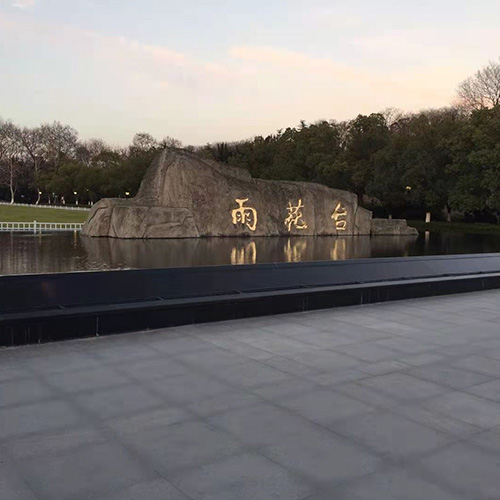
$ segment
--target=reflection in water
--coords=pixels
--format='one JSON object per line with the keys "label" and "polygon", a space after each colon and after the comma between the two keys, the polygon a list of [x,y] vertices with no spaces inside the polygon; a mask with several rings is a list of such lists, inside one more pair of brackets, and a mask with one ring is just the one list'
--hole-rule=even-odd
{"label": "reflection in water", "polygon": [[0,274],[58,272],[136,268],[186,267],[208,265],[235,265],[274,262],[288,262],[338,260],[361,258],[419,255],[494,252],[500,251],[500,235],[433,234],[428,232],[417,237],[385,236],[372,237],[366,236],[314,237],[209,238],[164,240],[130,240],[82,237],[76,233],[40,234],[0,233]]}
{"label": "reflection in water", "polygon": [[288,238],[286,244],[283,249],[286,262],[298,262],[302,261],[307,260],[304,256],[305,252],[307,248],[307,239],[296,239],[292,243],[292,238]]}
{"label": "reflection in water", "polygon": [[255,264],[257,261],[257,254],[256,245],[254,241],[252,241],[244,246],[242,243],[234,245],[231,250],[231,265]]}

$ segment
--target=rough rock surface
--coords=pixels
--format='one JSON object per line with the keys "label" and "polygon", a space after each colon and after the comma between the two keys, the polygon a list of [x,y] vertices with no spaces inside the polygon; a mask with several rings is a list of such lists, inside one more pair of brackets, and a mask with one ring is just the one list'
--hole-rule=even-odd
{"label": "rough rock surface", "polygon": [[407,221],[404,219],[382,219],[376,218],[371,220],[371,235],[388,235],[397,236],[395,235],[411,236],[418,235],[417,229],[407,225]]}
{"label": "rough rock surface", "polygon": [[246,170],[203,159],[185,152],[174,150],[163,150],[153,162],[146,173],[136,197],[132,199],[103,199],[94,206],[83,229],[83,234],[99,237],[132,238],[179,238],[213,236],[263,236],[294,235],[347,235],[370,234],[372,213],[358,206],[356,195],[345,191],[333,189],[317,184],[297,182],[282,182],[253,179]]}

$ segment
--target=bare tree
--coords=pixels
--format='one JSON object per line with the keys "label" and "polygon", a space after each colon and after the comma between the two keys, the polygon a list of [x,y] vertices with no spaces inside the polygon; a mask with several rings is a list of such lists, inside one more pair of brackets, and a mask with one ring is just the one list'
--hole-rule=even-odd
{"label": "bare tree", "polygon": [[389,128],[393,125],[398,121],[404,117],[404,112],[401,110],[396,108],[390,107],[384,109],[381,113],[384,117],[387,125]]}
{"label": "bare tree", "polygon": [[64,125],[59,122],[55,122],[51,124],[43,124],[40,128],[43,146],[43,155],[46,162],[54,168],[58,167],[62,158],[74,156],[78,141],[78,135],[77,131],[68,125]]}
{"label": "bare tree", "polygon": [[488,65],[484,67],[473,76],[468,78],[459,85],[458,92],[459,104],[469,111],[492,107],[500,105],[500,58],[498,62],[490,61]]}
{"label": "bare tree", "polygon": [[150,151],[159,147],[159,143],[151,134],[142,132],[143,133],[137,133],[134,137],[130,149],[132,151],[145,152]]}
{"label": "bare tree", "polygon": [[181,148],[182,146],[182,141],[178,140],[169,136],[165,136],[159,143],[159,147],[164,148]]}
{"label": "bare tree", "polygon": [[102,163],[100,160],[101,156],[106,153],[112,151],[112,149],[103,139],[92,138],[83,142],[79,142],[76,148],[76,159],[88,167],[93,166],[103,167]]}
{"label": "bare tree", "polygon": [[18,130],[19,141],[22,147],[24,155],[31,170],[31,176],[30,176],[37,193],[37,197],[36,204],[39,205],[42,192],[41,191],[38,184],[40,172],[44,163],[43,155],[44,151],[43,144],[43,134],[41,128],[29,128],[25,127]]}
{"label": "bare tree", "polygon": [[9,187],[11,198],[10,203],[14,203],[17,187],[24,170],[24,165],[22,159],[22,145],[19,139],[20,135],[20,129],[11,122],[1,122],[0,127],[0,184]]}

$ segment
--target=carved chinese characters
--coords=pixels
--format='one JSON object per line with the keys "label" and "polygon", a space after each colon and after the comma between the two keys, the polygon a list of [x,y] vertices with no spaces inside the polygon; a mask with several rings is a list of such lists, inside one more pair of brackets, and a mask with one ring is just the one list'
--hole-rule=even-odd
{"label": "carved chinese characters", "polygon": [[301,209],[305,207],[302,203],[302,199],[299,199],[298,204],[294,207],[290,201],[287,209],[288,213],[288,217],[284,220],[284,224],[288,227],[288,231],[291,231],[292,225],[297,229],[301,230],[303,229],[307,229],[307,223],[302,219],[303,215]]}
{"label": "carved chinese characters", "polygon": [[[235,201],[238,207],[231,210],[232,223],[236,226],[245,226],[252,232],[257,231],[258,215],[256,208],[246,205],[250,198],[237,198]],[[289,233],[292,229],[303,230],[308,229],[308,225],[304,216],[303,210],[305,207],[301,198],[295,203],[289,200],[286,209],[287,214],[286,218],[282,219]],[[331,217],[333,219],[337,232],[342,232],[347,231],[347,221],[348,211],[345,205],[340,200],[336,205]]]}
{"label": "carved chinese characters", "polygon": [[345,231],[347,227],[347,223],[346,219],[347,215],[347,209],[343,206],[341,202],[339,202],[336,207],[331,217],[335,222],[335,224],[337,231]]}
{"label": "carved chinese characters", "polygon": [[243,199],[237,199],[235,200],[239,207],[231,211],[233,225],[239,225],[237,224],[245,225],[252,231],[256,231],[258,217],[256,209],[250,207],[246,207],[242,205],[247,202],[248,198]]}

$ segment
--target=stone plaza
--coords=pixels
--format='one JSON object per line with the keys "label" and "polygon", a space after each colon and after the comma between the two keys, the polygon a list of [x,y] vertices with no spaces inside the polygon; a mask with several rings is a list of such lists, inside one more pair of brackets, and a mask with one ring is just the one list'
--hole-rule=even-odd
{"label": "stone plaza", "polygon": [[489,291],[188,326],[90,339],[4,349],[0,351],[0,500],[268,500],[274,499],[293,500],[487,500],[500,496],[500,291]]}

